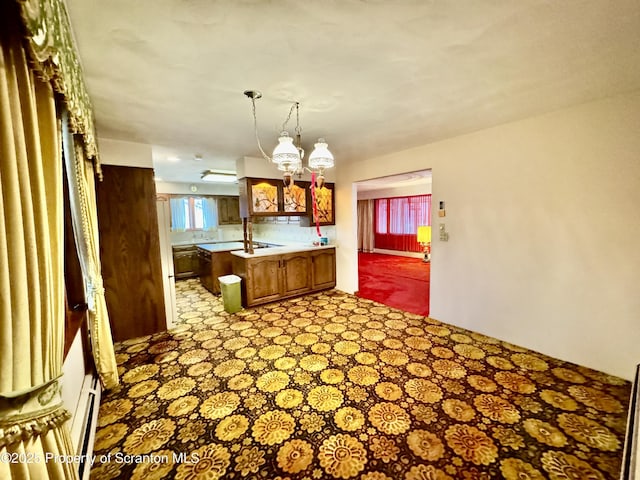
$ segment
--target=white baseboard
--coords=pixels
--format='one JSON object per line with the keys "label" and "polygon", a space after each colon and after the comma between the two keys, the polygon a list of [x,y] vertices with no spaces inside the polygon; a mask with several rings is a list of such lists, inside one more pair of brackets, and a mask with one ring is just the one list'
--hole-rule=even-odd
{"label": "white baseboard", "polygon": [[405,257],[418,258],[423,258],[425,253],[417,252],[408,252],[395,250],[377,249],[373,248],[373,253],[392,255]]}

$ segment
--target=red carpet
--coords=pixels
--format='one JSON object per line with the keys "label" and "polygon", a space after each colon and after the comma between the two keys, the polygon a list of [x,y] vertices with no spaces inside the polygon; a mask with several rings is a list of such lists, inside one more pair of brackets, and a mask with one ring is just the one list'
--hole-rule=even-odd
{"label": "red carpet", "polygon": [[422,259],[372,253],[359,253],[358,261],[359,271],[359,297],[368,299],[409,312],[429,316],[429,296],[430,264],[422,261]]}

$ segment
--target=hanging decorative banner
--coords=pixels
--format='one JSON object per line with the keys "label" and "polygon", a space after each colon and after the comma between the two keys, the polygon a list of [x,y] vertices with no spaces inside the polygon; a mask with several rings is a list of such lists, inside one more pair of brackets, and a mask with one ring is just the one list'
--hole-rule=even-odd
{"label": "hanging decorative banner", "polygon": [[320,229],[317,202],[315,189],[316,181],[316,173],[312,171],[311,176],[311,189],[313,209],[313,215],[315,222],[316,226],[316,230],[319,237],[323,237],[322,236]]}

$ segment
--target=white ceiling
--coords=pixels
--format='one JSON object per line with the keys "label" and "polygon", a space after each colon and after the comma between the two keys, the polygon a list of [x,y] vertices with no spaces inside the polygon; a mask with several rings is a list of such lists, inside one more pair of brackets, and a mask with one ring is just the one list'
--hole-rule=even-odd
{"label": "white ceiling", "polygon": [[410,172],[402,174],[375,178],[363,181],[357,182],[356,185],[357,192],[363,192],[373,190],[377,190],[393,188],[403,188],[420,185],[426,186],[432,182],[432,174],[431,170],[424,170],[422,171]]}
{"label": "white ceiling", "polygon": [[[325,136],[338,164],[404,149],[618,93],[640,88],[640,2],[636,0],[322,0],[66,0],[94,107],[99,137],[153,144],[155,173],[167,181],[197,182],[201,171],[212,168],[234,170],[236,158],[259,155],[254,136],[250,100],[242,94],[245,89],[260,90],[264,97],[257,101],[258,124],[264,149],[271,152],[291,102],[299,100],[303,145],[309,153],[316,138]],[[167,162],[168,156],[179,156],[179,162]],[[202,161],[193,160],[195,153],[204,156]]]}

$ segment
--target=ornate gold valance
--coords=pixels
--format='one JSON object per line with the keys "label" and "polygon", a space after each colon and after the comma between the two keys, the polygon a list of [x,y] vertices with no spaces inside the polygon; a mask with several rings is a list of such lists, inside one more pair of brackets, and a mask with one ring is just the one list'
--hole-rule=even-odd
{"label": "ornate gold valance", "polygon": [[27,36],[28,50],[32,66],[37,74],[44,80],[52,83],[55,90],[63,96],[70,116],[69,121],[73,133],[81,135],[87,157],[95,162],[97,175],[101,176],[99,157],[96,139],[92,105],[84,83],[83,73],[74,41],[68,16],[63,0],[17,0]]}

